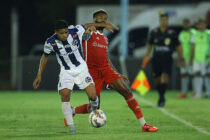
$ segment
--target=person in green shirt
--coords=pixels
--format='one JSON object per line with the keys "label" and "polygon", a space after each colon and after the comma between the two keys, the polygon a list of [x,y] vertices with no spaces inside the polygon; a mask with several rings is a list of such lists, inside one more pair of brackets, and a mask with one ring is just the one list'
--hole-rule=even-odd
{"label": "person in green shirt", "polygon": [[183,22],[183,26],[182,24],[183,29],[179,34],[179,40],[182,48],[183,54],[184,59],[186,63],[186,66],[180,68],[181,78],[181,92],[178,97],[181,98],[186,98],[187,96],[188,89],[189,87],[190,75],[192,75],[192,67],[190,65],[190,57],[191,45],[191,41],[192,35],[194,30],[190,29],[191,25],[189,19],[184,19]]}
{"label": "person in green shirt", "polygon": [[[206,76],[207,69],[207,62],[206,64],[208,52],[209,46],[209,35],[207,30],[206,29],[206,25],[205,20],[201,19],[200,19],[198,23],[198,30],[193,34],[191,42],[192,42],[191,54],[190,63],[193,67],[193,72],[194,76],[193,85],[195,93],[195,98],[201,98],[202,96],[202,86],[203,88],[202,81],[202,76]],[[208,85],[208,84],[209,83],[205,84]],[[205,82],[207,81],[206,79]]]}

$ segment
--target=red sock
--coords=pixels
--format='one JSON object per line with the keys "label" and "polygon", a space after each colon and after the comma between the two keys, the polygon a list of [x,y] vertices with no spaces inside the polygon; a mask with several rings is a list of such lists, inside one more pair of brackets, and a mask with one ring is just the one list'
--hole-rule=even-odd
{"label": "red sock", "polygon": [[133,95],[133,94],[129,96],[126,100],[127,103],[130,108],[134,113],[136,115],[137,119],[139,119],[143,117],[143,115],[137,101],[136,100]]}
{"label": "red sock", "polygon": [[89,113],[90,107],[90,105],[88,104],[83,104],[83,105],[76,107],[75,110],[76,114],[85,114]]}

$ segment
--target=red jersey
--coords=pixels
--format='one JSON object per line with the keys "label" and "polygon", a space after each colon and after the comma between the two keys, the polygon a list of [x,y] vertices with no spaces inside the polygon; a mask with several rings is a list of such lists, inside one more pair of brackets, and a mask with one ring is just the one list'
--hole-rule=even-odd
{"label": "red jersey", "polygon": [[101,33],[97,31],[96,32],[92,32],[92,34],[89,40],[83,40],[82,44],[83,46],[84,58],[87,63],[88,67],[103,68],[109,66],[109,62],[107,57],[108,53],[108,40],[106,36],[105,36]]}

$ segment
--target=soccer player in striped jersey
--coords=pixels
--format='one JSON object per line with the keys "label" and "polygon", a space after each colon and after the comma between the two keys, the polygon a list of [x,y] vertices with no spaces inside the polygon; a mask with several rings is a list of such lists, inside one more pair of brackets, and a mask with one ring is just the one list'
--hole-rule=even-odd
{"label": "soccer player in striped jersey", "polygon": [[[97,31],[90,32],[87,30],[86,34],[84,34],[83,48],[85,60],[86,60],[88,67],[90,73],[93,78],[95,84],[97,96],[99,97],[99,104],[100,102],[100,93],[104,85],[115,90],[120,94],[123,96],[131,110],[132,110],[139,121],[142,127],[142,131],[145,132],[153,132],[158,131],[158,129],[152,126],[148,125],[144,119],[143,115],[139,106],[129,87],[127,86],[126,81],[129,81],[127,77],[120,74],[113,68],[111,63],[108,57],[108,41],[107,37],[103,34],[103,27],[97,27],[96,29]],[[108,15],[106,11],[102,10],[99,10],[93,13],[93,19],[94,23],[106,23],[108,18]],[[76,114],[82,114],[89,113],[90,109],[89,104],[86,104],[79,106],[74,109]]]}
{"label": "soccer player in striped jersey", "polygon": [[44,48],[44,52],[41,58],[38,73],[33,83],[34,89],[37,89],[40,85],[42,73],[45,67],[48,60],[48,56],[51,52],[55,52],[57,60],[60,65],[60,72],[58,86],[58,91],[61,96],[62,106],[62,111],[63,111],[66,124],[69,128],[70,133],[75,133],[76,131],[73,121],[72,114],[72,110],[70,104],[70,96],[72,91],[75,83],[80,89],[85,89],[87,94],[90,101],[91,110],[95,110],[98,106],[98,100],[96,94],[94,83],[88,71],[87,65],[82,56],[82,36],[87,27],[90,30],[95,30],[95,27],[103,27],[108,30],[112,30],[112,28],[118,29],[119,28],[109,23],[91,23],[82,25],[72,26],[74,25],[69,26],[65,20],[59,20],[55,22],[54,28],[55,34],[48,38],[45,43]]}

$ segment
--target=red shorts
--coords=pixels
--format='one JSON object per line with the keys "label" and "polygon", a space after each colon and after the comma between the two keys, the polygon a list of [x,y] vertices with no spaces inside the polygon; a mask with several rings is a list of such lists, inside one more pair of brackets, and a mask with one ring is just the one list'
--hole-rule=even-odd
{"label": "red shorts", "polygon": [[102,68],[104,69],[100,68],[101,69],[97,68],[89,68],[89,72],[92,77],[95,84],[97,96],[99,96],[101,91],[103,87],[103,85],[107,85],[112,83],[118,79],[122,78],[121,77],[119,74],[114,71],[112,67],[108,66],[110,67]]}

